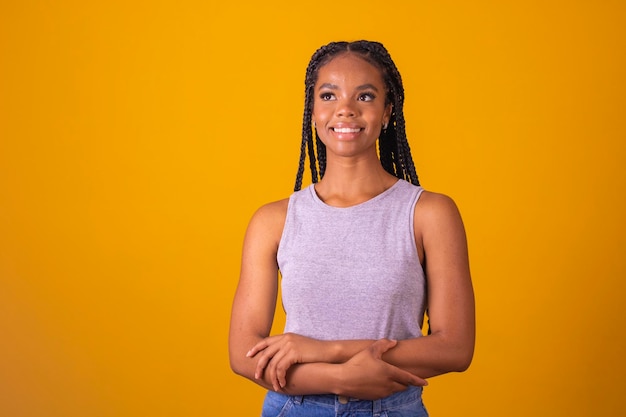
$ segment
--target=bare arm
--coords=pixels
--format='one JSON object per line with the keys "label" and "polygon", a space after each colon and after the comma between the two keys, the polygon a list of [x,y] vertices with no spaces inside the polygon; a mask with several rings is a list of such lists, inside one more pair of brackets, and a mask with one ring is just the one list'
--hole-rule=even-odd
{"label": "bare arm", "polygon": [[266,388],[271,389],[272,385],[270,381],[254,378],[254,367],[256,360],[246,357],[247,350],[260,340],[269,335],[274,317],[278,287],[276,257],[277,250],[286,212],[286,201],[280,201],[260,208],[251,219],[244,240],[240,278],[233,302],[231,316],[229,339],[229,349],[230,365],[234,372],[253,380]]}
{"label": "bare arm", "polygon": [[308,394],[333,393],[364,398],[379,398],[404,389],[409,385],[424,385],[425,381],[382,360],[381,355],[396,344],[391,341],[371,342],[355,352],[345,363],[338,364],[328,360],[335,352],[332,348],[333,344],[310,339],[306,341],[315,345],[311,356],[302,358],[303,363],[289,367],[288,383],[277,379],[275,372],[258,372],[259,357],[249,354],[249,349],[268,337],[271,329],[277,296],[277,273],[276,254],[286,215],[287,201],[283,200],[263,207],[255,213],[248,228],[244,242],[240,279],[233,303],[229,340],[230,363],[232,370],[266,388],[293,394]]}
{"label": "bare arm", "polygon": [[450,198],[440,194],[424,192],[416,206],[414,227],[417,246],[423,261],[427,280],[428,296],[428,309],[431,335],[399,342],[397,347],[387,353],[383,358],[393,364],[426,378],[449,372],[461,372],[468,368],[472,360],[475,341],[475,313],[474,296],[470,274],[466,236],[462,220],[456,205]]}

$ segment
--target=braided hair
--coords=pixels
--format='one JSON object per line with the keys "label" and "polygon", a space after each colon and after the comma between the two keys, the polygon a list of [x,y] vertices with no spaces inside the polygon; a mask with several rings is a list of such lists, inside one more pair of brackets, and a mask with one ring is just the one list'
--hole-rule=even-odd
{"label": "braided hair", "polygon": [[308,154],[312,180],[315,184],[324,176],[326,165],[326,148],[315,130],[315,141],[313,137],[312,119],[314,96],[314,88],[320,69],[338,55],[349,52],[354,53],[381,71],[384,83],[387,90],[386,99],[386,104],[392,104],[392,113],[387,128],[382,130],[379,136],[379,157],[383,168],[390,174],[414,184],[419,185],[405,130],[405,122],[403,113],[404,91],[401,76],[386,48],[381,43],[361,40],[352,42],[333,42],[319,48],[313,55],[307,67],[305,79],[305,96],[300,157],[294,191],[301,190],[306,155]]}

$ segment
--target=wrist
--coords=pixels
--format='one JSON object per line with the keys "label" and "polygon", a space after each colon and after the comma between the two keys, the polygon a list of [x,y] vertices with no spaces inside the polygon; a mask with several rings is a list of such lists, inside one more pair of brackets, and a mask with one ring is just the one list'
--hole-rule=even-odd
{"label": "wrist", "polygon": [[339,341],[329,341],[327,346],[325,346],[325,350],[327,357],[325,358],[325,362],[333,364],[339,364],[344,362],[350,358],[346,356],[343,348],[343,344]]}
{"label": "wrist", "polygon": [[328,372],[329,377],[330,389],[330,393],[337,395],[345,395],[344,368],[344,364],[330,364]]}
{"label": "wrist", "polygon": [[332,342],[332,347],[327,350],[332,353],[333,356],[331,361],[327,361],[330,363],[334,363],[339,364],[344,363],[351,359],[355,355],[373,343],[375,341],[365,340],[341,340]]}

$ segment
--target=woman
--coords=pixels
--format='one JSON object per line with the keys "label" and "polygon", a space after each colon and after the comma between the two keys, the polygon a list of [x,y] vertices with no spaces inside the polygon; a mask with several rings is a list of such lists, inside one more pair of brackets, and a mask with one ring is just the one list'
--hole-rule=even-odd
{"label": "woman", "polygon": [[[385,48],[379,42],[334,42],[317,50],[307,68],[301,158],[293,196],[261,207],[252,218],[245,236],[240,279],[233,304],[229,344],[232,370],[268,389],[262,416],[320,416],[354,412],[370,415],[427,416],[420,397],[427,378],[468,368],[473,355],[475,326],[473,295],[463,223],[453,200],[443,195],[426,191],[419,186],[405,132],[403,109],[404,94],[400,74]],[[282,277],[282,300],[286,313],[285,334],[269,336],[276,304],[279,269]],[[307,150],[314,184],[300,191]],[[429,320],[428,336],[422,336],[422,326],[426,307]]]}

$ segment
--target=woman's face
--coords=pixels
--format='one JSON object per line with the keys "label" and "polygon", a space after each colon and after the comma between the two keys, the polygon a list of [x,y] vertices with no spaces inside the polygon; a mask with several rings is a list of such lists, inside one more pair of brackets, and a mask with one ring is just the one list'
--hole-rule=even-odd
{"label": "woman's face", "polygon": [[313,119],[319,137],[326,146],[327,155],[335,154],[339,156],[356,156],[362,153],[375,151],[376,141],[384,124],[388,123],[391,115],[391,104],[386,105],[386,90],[380,70],[355,54],[346,53],[336,57],[319,69],[317,81],[314,87]]}

